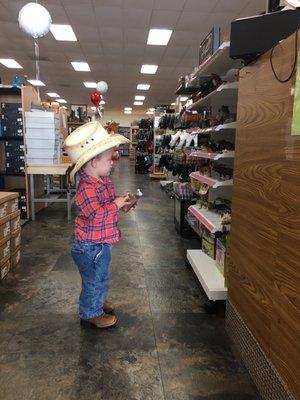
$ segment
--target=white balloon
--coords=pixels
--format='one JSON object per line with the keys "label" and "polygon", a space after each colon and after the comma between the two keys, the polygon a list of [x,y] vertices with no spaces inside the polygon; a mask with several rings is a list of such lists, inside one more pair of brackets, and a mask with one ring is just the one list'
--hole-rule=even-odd
{"label": "white balloon", "polygon": [[104,81],[99,81],[97,84],[97,90],[101,93],[106,93],[108,90],[108,84]]}
{"label": "white balloon", "polygon": [[28,3],[20,10],[18,18],[20,28],[25,32],[31,36],[36,39],[37,38],[45,36],[49,32],[52,22],[50,14],[46,8],[39,4],[35,3]]}

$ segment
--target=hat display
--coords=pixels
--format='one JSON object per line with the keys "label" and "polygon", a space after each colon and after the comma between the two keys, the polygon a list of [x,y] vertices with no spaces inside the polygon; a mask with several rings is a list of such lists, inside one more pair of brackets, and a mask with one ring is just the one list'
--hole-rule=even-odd
{"label": "hat display", "polygon": [[64,149],[74,166],[70,175],[70,180],[74,182],[74,177],[84,164],[101,153],[125,143],[130,143],[130,140],[119,134],[109,134],[103,127],[99,121],[92,121],[81,126],[72,132],[66,139],[64,143]]}

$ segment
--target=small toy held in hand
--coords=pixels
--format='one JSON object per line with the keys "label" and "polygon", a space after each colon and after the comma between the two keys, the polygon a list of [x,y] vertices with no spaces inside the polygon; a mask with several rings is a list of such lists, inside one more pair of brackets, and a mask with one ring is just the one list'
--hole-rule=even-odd
{"label": "small toy held in hand", "polygon": [[128,195],[130,202],[129,204],[124,206],[122,209],[125,213],[129,212],[132,207],[135,207],[139,199],[139,198],[143,196],[143,194],[140,189],[138,189],[136,194],[132,195],[133,194],[128,194]]}

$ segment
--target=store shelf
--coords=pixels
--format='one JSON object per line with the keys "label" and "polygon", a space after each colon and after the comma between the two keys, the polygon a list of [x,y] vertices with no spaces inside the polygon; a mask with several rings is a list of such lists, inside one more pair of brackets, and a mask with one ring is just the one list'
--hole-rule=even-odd
{"label": "store shelf", "polygon": [[188,218],[188,216],[185,216],[185,218],[189,225],[194,231],[198,236],[202,237],[202,234],[199,229],[195,226],[191,220],[191,219]]}
{"label": "store shelf", "polygon": [[216,132],[219,132],[225,130],[235,130],[236,128],[236,121],[234,122],[223,124],[218,125],[204,129],[196,128],[191,128],[187,130],[187,132],[193,135],[204,134],[202,135],[209,134]]}
{"label": "store shelf", "polygon": [[230,46],[230,41],[221,44],[214,54],[197,68],[194,73],[194,77],[209,76],[213,73],[217,74],[220,76],[226,75],[226,72],[232,68],[237,68],[241,66],[241,60],[234,60],[230,58],[229,54]]}
{"label": "store shelf", "polygon": [[202,286],[209,300],[227,300],[227,289],[225,286],[225,281],[224,277],[218,269],[214,260],[212,259],[200,250],[187,250],[187,258],[190,263]]}
{"label": "store shelf", "polygon": [[231,106],[236,106],[237,102],[237,98],[238,82],[233,82],[231,83],[224,83],[215,90],[206,96],[200,99],[188,107],[187,106],[187,110],[197,110],[202,107],[209,106],[221,106],[225,104]]}
{"label": "store shelf", "polygon": [[178,95],[191,95],[196,93],[200,91],[202,89],[200,88],[190,88],[183,85],[182,85],[176,89],[175,94]]}
{"label": "store shelf", "polygon": [[0,139],[0,141],[10,141],[8,140],[17,141],[23,141],[24,139],[24,137],[22,136],[15,136],[17,137],[11,136],[1,136]]}
{"label": "store shelf", "polygon": [[[199,220],[201,224],[205,226],[207,230],[212,233],[221,232],[225,229],[223,225],[221,225],[221,218],[219,214],[215,211],[205,210],[196,205],[193,205],[189,207],[189,211]],[[228,228],[227,226],[227,230],[229,230]]]}
{"label": "store shelf", "polygon": [[233,151],[225,151],[222,153],[211,153],[200,151],[195,151],[190,154],[191,157],[195,157],[207,159],[216,160],[223,159],[234,158],[235,152]]}
{"label": "store shelf", "polygon": [[233,179],[221,181],[214,179],[213,178],[201,175],[199,172],[194,172],[190,174],[190,177],[194,178],[194,179],[208,185],[209,187],[214,188],[229,186],[232,186],[233,184]]}
{"label": "store shelf", "polygon": [[0,175],[5,176],[25,176],[25,173],[23,172],[15,173],[11,173],[3,171],[0,171]]}
{"label": "store shelf", "polygon": [[21,88],[10,86],[0,85],[0,95],[16,95],[21,96]]}

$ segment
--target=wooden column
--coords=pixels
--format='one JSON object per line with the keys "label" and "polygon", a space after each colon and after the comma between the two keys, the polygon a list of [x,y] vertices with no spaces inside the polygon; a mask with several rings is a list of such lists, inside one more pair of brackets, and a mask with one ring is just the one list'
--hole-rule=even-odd
{"label": "wooden column", "polygon": [[[270,65],[270,51],[242,70],[240,74],[236,144],[235,171],[233,195],[233,216],[231,245],[233,258],[233,265],[229,275],[228,297],[230,302],[242,318],[264,352],[296,399],[300,399],[300,213],[300,136],[291,136],[291,126],[293,107],[293,86],[295,82],[295,75],[288,83],[281,83],[276,80]],[[276,47],[273,58],[275,70],[281,79],[289,75],[294,61],[295,53],[294,48],[295,34]]]}

